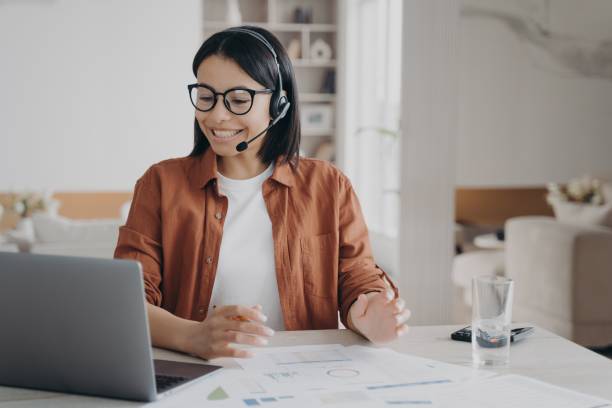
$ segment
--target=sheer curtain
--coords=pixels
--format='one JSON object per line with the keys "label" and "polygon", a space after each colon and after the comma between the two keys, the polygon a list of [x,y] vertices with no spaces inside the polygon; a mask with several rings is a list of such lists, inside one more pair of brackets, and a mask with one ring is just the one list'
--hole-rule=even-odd
{"label": "sheer curtain", "polygon": [[391,238],[398,237],[399,227],[399,198],[400,172],[399,159],[400,147],[399,122],[401,83],[401,32],[402,0],[352,0],[347,2],[346,71],[346,113],[345,158],[344,167],[351,179],[358,194],[366,220],[371,231]]}

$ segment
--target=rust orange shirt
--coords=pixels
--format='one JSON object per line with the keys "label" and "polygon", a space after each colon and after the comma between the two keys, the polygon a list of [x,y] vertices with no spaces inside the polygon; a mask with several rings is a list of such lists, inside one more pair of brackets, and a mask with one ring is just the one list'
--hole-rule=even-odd
{"label": "rust orange shirt", "polygon": [[[345,326],[349,308],[361,293],[384,290],[391,286],[397,295],[397,289],[387,276],[373,261],[367,230],[357,198],[349,181],[337,168],[327,162],[301,157],[296,169],[277,160],[273,175],[263,183],[263,196],[272,225],[275,268],[285,330],[329,329],[338,327],[338,311]],[[143,269],[147,302],[163,308],[180,317],[201,321],[206,317],[214,282],[228,201],[218,190],[216,154],[211,148],[200,156],[166,160],[154,165],[137,181],[127,222],[120,230],[115,257],[140,261]]]}

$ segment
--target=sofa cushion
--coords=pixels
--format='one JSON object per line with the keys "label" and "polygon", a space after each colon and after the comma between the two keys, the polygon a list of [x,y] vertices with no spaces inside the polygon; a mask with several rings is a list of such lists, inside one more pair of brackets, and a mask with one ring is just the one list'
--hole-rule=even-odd
{"label": "sofa cushion", "polygon": [[118,230],[122,222],[117,219],[99,219],[75,220],[59,216],[55,216],[46,214],[34,214],[32,217],[36,242],[47,243],[70,242],[103,242],[116,243],[118,236]]}

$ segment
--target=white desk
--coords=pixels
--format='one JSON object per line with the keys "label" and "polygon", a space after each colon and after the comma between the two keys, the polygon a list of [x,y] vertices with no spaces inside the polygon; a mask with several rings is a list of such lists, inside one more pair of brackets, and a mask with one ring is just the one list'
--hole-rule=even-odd
{"label": "white desk", "polygon": [[[567,388],[612,400],[612,361],[542,329],[536,329],[534,335],[512,346],[510,366],[497,372],[522,374]],[[397,351],[456,364],[471,365],[471,347],[469,343],[453,341],[449,339],[449,333],[461,326],[423,326],[411,328],[407,335],[388,346]],[[0,387],[0,408],[11,407],[102,407],[139,406],[147,404],[109,399]],[[334,343],[349,345],[367,343],[348,330],[328,330],[322,331],[278,332],[269,345],[273,346]],[[198,392],[198,383],[150,405],[155,407],[190,406],[201,408],[206,406],[205,396]],[[168,351],[155,349],[155,357],[160,358],[191,362],[200,360]],[[218,359],[211,362],[228,367],[236,367],[235,363],[228,359]]]}

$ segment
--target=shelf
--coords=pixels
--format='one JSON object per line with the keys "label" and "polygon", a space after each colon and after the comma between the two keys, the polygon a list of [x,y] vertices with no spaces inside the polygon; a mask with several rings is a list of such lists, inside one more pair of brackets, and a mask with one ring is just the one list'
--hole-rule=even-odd
{"label": "shelf", "polygon": [[[277,23],[255,22],[243,22],[239,25],[250,25],[264,28],[271,31],[278,31],[299,32],[303,31],[318,32],[336,32],[336,26],[332,24],[314,24],[292,23]],[[224,21],[204,21],[204,30],[219,30],[231,27],[234,25]]]}
{"label": "shelf", "polygon": [[336,67],[336,60],[324,61],[322,62],[318,61],[314,61],[306,59],[298,59],[296,60],[292,60],[292,63],[294,67]]}
{"label": "shelf", "polygon": [[334,102],[335,100],[335,94],[325,93],[301,93],[300,92],[299,97],[300,102]]}
{"label": "shelf", "polygon": [[333,129],[316,129],[302,128],[302,133],[301,131],[302,136],[308,137],[323,136],[330,136],[334,134],[335,130]]}

